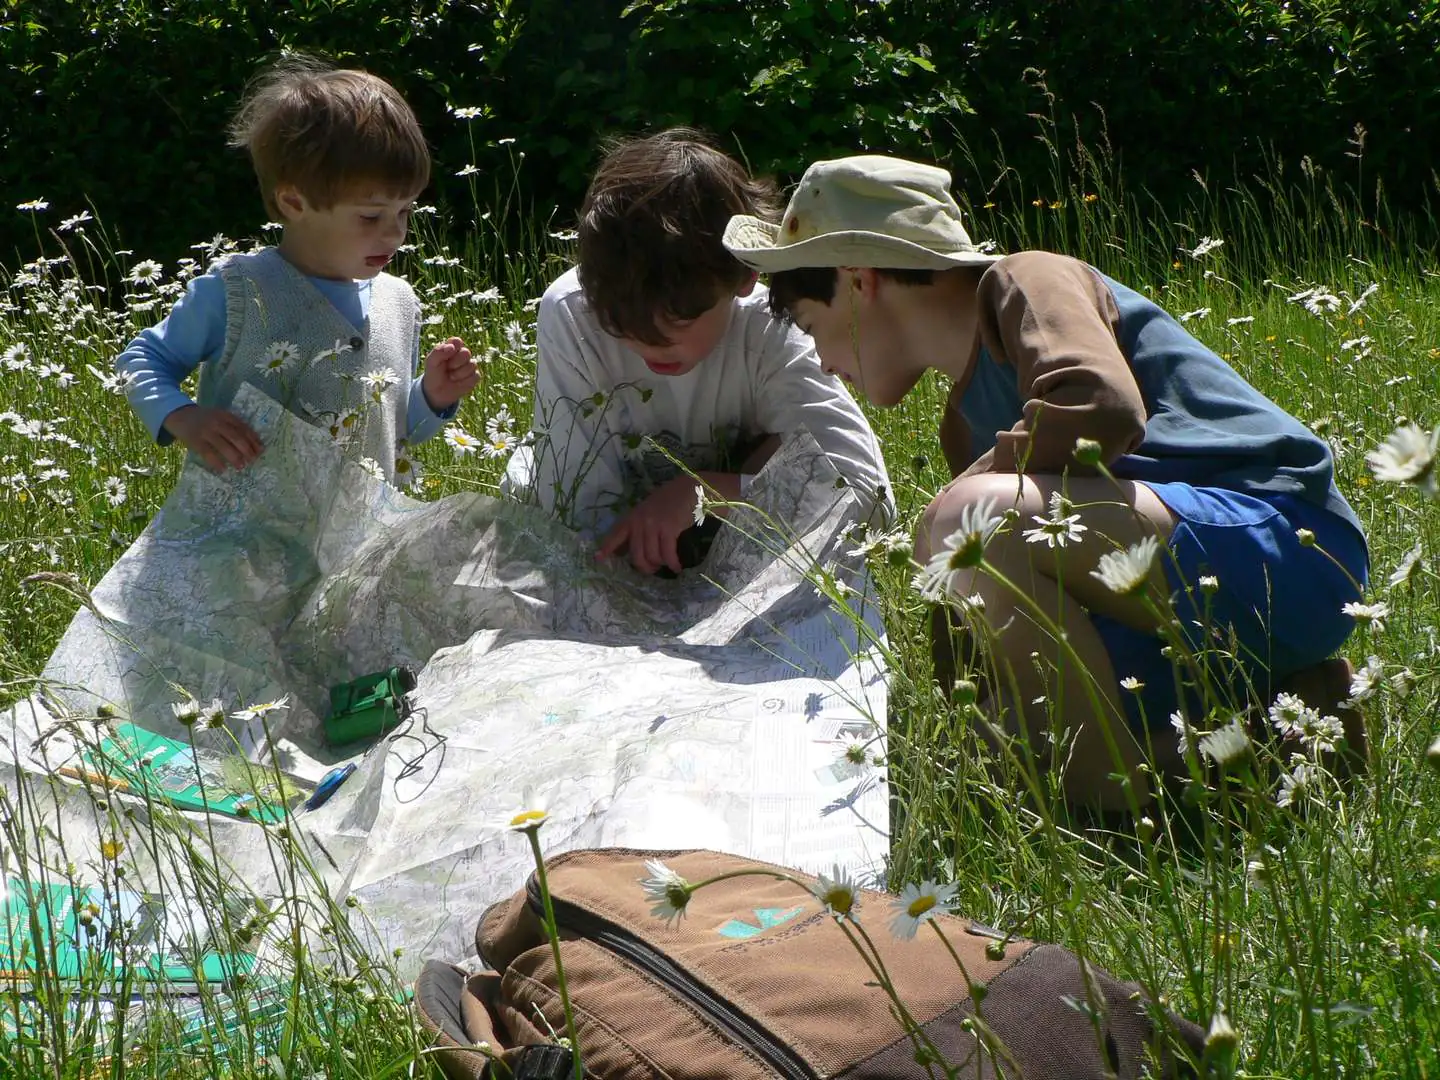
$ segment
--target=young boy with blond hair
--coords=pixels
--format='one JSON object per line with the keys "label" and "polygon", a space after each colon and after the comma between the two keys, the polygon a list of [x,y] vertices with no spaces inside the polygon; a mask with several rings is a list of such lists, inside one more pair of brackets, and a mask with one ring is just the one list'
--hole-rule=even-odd
{"label": "young boy with blond hair", "polygon": [[[1064,785],[1070,798],[1121,810],[1145,795],[1141,747],[1154,740],[1157,760],[1176,766],[1171,716],[1182,708],[1176,671],[1199,681],[1177,653],[1233,652],[1230,692],[1303,686],[1310,705],[1338,708],[1348,692],[1348,664],[1328,659],[1353,629],[1343,605],[1360,599],[1368,569],[1366,542],[1355,514],[1337,489],[1329,446],[1249,384],[1152,301],[1074,258],[1038,250],[999,256],[972,243],[942,169],[894,158],[865,155],[815,163],[804,174],[779,225],[740,215],[727,226],[725,245],[742,263],[769,275],[771,305],[813,338],[822,363],[879,405],[896,405],[931,367],[953,382],[939,434],[955,479],[929,504],[916,530],[915,551],[932,597],[983,607],[1003,685],[988,689],[988,710],[1019,719],[1035,748],[1043,747],[1052,708],[1070,729]],[[1205,722],[1189,687],[1180,724]],[[1353,751],[1363,752],[1363,730],[1351,714],[1345,730]]]}
{"label": "young boy with blond hair", "polygon": [[[314,58],[291,55],[253,81],[232,124],[231,141],[251,156],[267,212],[283,227],[279,245],[223,259],[192,280],[165,320],[137,336],[115,362],[128,381],[127,399],[160,446],[177,440],[214,471],[246,468],[264,449],[256,433],[228,408],[240,386],[251,384],[312,423],[328,429],[360,464],[389,481],[407,483],[411,471],[407,447],[434,435],[478,382],[478,372],[463,341],[453,337],[430,350],[419,376],[420,303],[408,283],[383,271],[405,238],[413,202],[429,181],[430,155],[415,116],[400,94],[384,80],[363,71],[335,69]],[[195,400],[181,390],[181,382],[199,366],[200,378]]]}
{"label": "young boy with blond hair", "polygon": [[677,129],[611,144],[584,197],[578,228],[578,265],[551,284],[540,302],[537,324],[538,363],[534,403],[535,444],[516,453],[506,472],[511,491],[527,493],[572,526],[598,539],[597,556],[625,555],[641,573],[676,572],[695,560],[696,481],[684,472],[691,469],[716,497],[731,501],[745,497],[751,477],[784,437],[805,426],[861,501],[862,513],[888,516],[893,505],[879,445],[858,407],[837,380],[821,371],[810,342],[785,320],[773,318],[754,275],[721,246],[721,233],[732,214],[774,214],[774,190],[693,131]]}

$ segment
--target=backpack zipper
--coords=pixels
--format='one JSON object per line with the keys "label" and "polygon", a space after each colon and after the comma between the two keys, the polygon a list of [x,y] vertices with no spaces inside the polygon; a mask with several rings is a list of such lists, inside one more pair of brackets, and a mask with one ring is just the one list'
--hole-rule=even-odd
{"label": "backpack zipper", "polygon": [[[741,1046],[754,1051],[766,1064],[788,1080],[818,1080],[818,1075],[800,1055],[716,995],[662,952],[635,935],[599,916],[551,894],[557,924],[573,931],[627,961],[696,1009]],[[543,920],[543,903],[536,878],[532,873],[526,888],[528,906]]]}

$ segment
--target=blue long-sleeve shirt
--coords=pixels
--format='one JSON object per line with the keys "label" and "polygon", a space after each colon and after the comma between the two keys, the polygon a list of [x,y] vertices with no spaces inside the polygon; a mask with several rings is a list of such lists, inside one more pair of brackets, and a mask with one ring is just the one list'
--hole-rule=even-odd
{"label": "blue long-sleeve shirt", "polygon": [[[164,419],[177,409],[196,404],[179,386],[202,363],[220,358],[227,335],[227,302],[225,281],[214,271],[195,277],[163,321],[141,332],[115,360],[117,371],[128,378],[127,399],[158,445],[168,445],[174,439],[163,427]],[[407,437],[413,445],[434,436],[457,411],[455,406],[437,413],[430,406],[422,391],[417,343],[407,417]],[[306,277],[354,326],[362,326],[369,314],[371,282]]]}

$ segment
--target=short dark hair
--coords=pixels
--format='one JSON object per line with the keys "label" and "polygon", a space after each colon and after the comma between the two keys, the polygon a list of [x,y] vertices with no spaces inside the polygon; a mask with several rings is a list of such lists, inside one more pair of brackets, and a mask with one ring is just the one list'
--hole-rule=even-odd
{"label": "short dark hair", "polygon": [[779,210],[776,188],[768,179],[752,178],[742,165],[714,147],[700,131],[676,127],[653,135],[611,142],[583,200],[578,227],[578,273],[582,290],[601,327],[610,334],[656,345],[668,343],[656,322],[657,316],[683,320],[697,317],[754,275],[725,249],[721,240],[728,221],[733,215],[750,215],[774,222]]}
{"label": "short dark hair", "polygon": [[291,184],[320,209],[328,209],[366,183],[397,197],[409,197],[424,188],[429,181],[431,158],[417,119],[399,92],[385,80],[364,71],[337,69],[318,57],[291,53],[253,79],[230,127],[230,145],[249,151],[268,213],[280,220],[274,193],[279,184]]}
{"label": "short dark hair", "polygon": [[[768,278],[769,297],[768,302],[771,313],[777,318],[788,318],[795,302],[810,299],[827,306],[834,298],[838,278],[838,267],[805,267],[773,273]],[[902,284],[916,286],[933,284],[935,271],[927,269],[898,269],[876,268],[876,273]]]}

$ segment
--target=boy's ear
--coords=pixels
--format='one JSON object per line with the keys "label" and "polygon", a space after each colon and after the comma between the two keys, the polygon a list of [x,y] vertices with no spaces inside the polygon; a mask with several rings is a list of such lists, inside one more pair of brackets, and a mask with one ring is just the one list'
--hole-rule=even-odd
{"label": "boy's ear", "polygon": [[288,184],[278,185],[275,191],[275,201],[282,215],[287,219],[301,216],[305,210],[306,204],[303,196],[294,185]]}
{"label": "boy's ear", "polygon": [[755,272],[751,272],[748,278],[735,289],[735,295],[739,298],[749,297],[753,292],[758,282],[759,275]]}
{"label": "boy's ear", "polygon": [[838,267],[837,293],[843,290],[863,300],[871,301],[875,299],[880,277],[874,268],[866,267]]}

